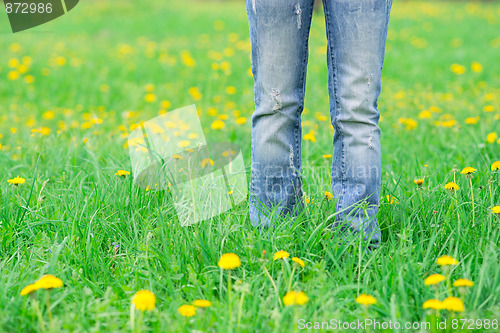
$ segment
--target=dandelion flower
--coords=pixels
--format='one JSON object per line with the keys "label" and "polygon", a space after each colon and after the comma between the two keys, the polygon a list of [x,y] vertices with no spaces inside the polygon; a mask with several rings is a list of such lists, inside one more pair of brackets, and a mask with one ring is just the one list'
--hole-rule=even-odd
{"label": "dandelion flower", "polygon": [[443,309],[443,305],[442,302],[436,299],[430,299],[426,301],[425,301],[423,305],[422,306],[423,309],[430,309],[439,310]]}
{"label": "dandelion flower", "polygon": [[361,294],[356,298],[356,302],[363,305],[371,305],[376,304],[376,300],[373,296],[366,294]]}
{"label": "dandelion flower", "polygon": [[332,158],[332,154],[325,154],[321,156],[325,159],[329,159]]}
{"label": "dandelion flower", "polygon": [[211,128],[217,130],[224,128],[225,125],[223,121],[221,120],[216,120],[211,124]]}
{"label": "dandelion flower", "polygon": [[212,306],[212,302],[211,302],[207,300],[202,299],[198,299],[198,300],[193,301],[193,305],[196,307],[204,308]]}
{"label": "dandelion flower", "polygon": [[119,170],[115,173],[116,176],[123,177],[127,177],[125,176],[130,175],[130,172],[128,171],[123,170]]}
{"label": "dandelion flower", "polygon": [[437,264],[441,266],[452,265],[457,265],[458,263],[458,261],[452,257],[447,255],[445,255],[440,257],[439,257],[436,262]]}
{"label": "dandelion flower", "polygon": [[236,124],[241,125],[245,123],[246,123],[247,119],[246,117],[239,117],[235,120]]}
{"label": "dandelion flower", "polygon": [[191,305],[182,305],[178,310],[179,314],[180,314],[185,317],[192,317],[196,314],[196,310],[195,306]]}
{"label": "dandelion flower", "polygon": [[418,179],[414,179],[414,183],[419,186],[420,186],[424,183],[424,179],[422,178]]}
{"label": "dandelion flower", "polygon": [[18,176],[12,179],[9,179],[8,182],[9,183],[15,186],[18,186],[25,183],[25,179],[21,177]]}
{"label": "dandelion flower", "polygon": [[500,206],[494,206],[492,209],[492,213],[495,214],[500,214]]}
{"label": "dandelion flower", "polygon": [[212,166],[214,165],[214,161],[213,160],[209,158],[206,158],[202,160],[201,165],[202,168],[206,167],[208,165]]}
{"label": "dandelion flower", "polygon": [[294,257],[293,256],[292,261],[296,263],[303,268],[305,267],[305,262],[299,258],[298,257]]}
{"label": "dandelion flower", "polygon": [[394,196],[388,195],[386,197],[387,201],[389,204],[393,204],[395,203],[397,204],[398,202]]}
{"label": "dandelion flower", "polygon": [[500,168],[500,161],[496,161],[492,163],[491,167],[491,171],[498,171]]}
{"label": "dandelion flower", "polygon": [[456,280],[453,284],[454,287],[472,287],[474,284],[474,282],[467,279],[462,279],[464,278]]}
{"label": "dandelion flower", "polygon": [[232,253],[226,253],[221,256],[218,262],[218,266],[223,269],[234,269],[242,265],[239,257],[236,254]]}
{"label": "dandelion flower", "polygon": [[156,298],[155,296],[151,291],[147,290],[140,290],[133,296],[132,301],[133,304],[135,308],[141,310],[139,311],[153,310],[155,307]]}
{"label": "dandelion flower", "polygon": [[284,251],[279,251],[274,254],[274,260],[280,259],[284,259],[289,257],[290,256],[288,252]]}
{"label": "dandelion flower", "polygon": [[459,186],[455,183],[454,182],[450,182],[448,183],[443,187],[446,189],[451,191],[452,192],[458,190],[459,190]]}
{"label": "dandelion flower", "polygon": [[437,284],[442,281],[446,279],[445,278],[443,275],[439,274],[433,274],[429,276],[424,280],[425,285],[433,285]]}
{"label": "dandelion flower", "polygon": [[455,297],[447,297],[442,303],[443,308],[448,310],[450,311],[459,312],[463,312],[464,310],[464,305],[462,301],[459,298]]}
{"label": "dandelion flower", "polygon": [[63,286],[63,284],[62,280],[54,276],[49,274],[50,275],[45,275],[35,282],[37,289],[48,289],[59,288]]}
{"label": "dandelion flower", "polygon": [[476,171],[478,171],[475,168],[471,167],[468,167],[464,168],[461,172],[461,174],[470,175]]}
{"label": "dandelion flower", "polygon": [[35,284],[31,284],[29,285],[28,285],[21,290],[20,295],[23,296],[30,294],[30,293],[35,291],[39,289],[39,287]]}
{"label": "dandelion flower", "polygon": [[334,197],[332,193],[327,191],[323,191],[323,193],[326,199],[329,200],[333,199]]}
{"label": "dandelion flower", "polygon": [[315,130],[314,132],[313,130],[308,133],[304,135],[304,140],[314,142],[316,142],[315,134]]}
{"label": "dandelion flower", "polygon": [[497,133],[496,132],[492,132],[488,134],[486,138],[486,141],[491,144],[492,143],[494,143],[498,137]]}
{"label": "dandelion flower", "polygon": [[307,303],[308,299],[307,295],[302,291],[297,292],[292,290],[293,291],[288,292],[283,298],[283,302],[285,306],[298,305],[303,305]]}

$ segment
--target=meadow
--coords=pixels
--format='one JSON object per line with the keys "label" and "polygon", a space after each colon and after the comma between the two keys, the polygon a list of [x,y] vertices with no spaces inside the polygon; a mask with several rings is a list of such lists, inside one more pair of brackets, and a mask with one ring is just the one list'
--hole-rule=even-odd
{"label": "meadow", "polygon": [[[500,2],[420,2],[393,0],[379,103],[382,147],[382,190],[378,216],[383,238],[382,246],[368,255],[357,242],[339,245],[330,227],[336,199],[329,196],[330,182],[328,169],[331,164],[333,130],[330,126],[327,85],[325,24],[322,12],[315,12],[312,23],[303,128],[302,156],[306,193],[306,213],[292,225],[279,219],[271,229],[255,229],[250,225],[247,202],[209,220],[185,228],[180,225],[168,195],[161,191],[147,191],[134,185],[132,174],[117,175],[119,170],[131,172],[127,137],[141,122],[186,105],[196,104],[207,139],[239,144],[249,171],[253,80],[250,73],[250,46],[244,1],[105,1],[87,0],[59,19],[27,31],[12,35],[6,15],[0,13],[0,221],[0,332],[116,332],[123,331],[194,332],[299,332],[299,323],[366,320],[401,323],[401,327],[366,327],[350,331],[392,332],[437,331],[435,323],[447,320],[448,332],[484,331],[497,332],[500,315],[500,117]],[[432,329],[403,329],[405,323],[430,322]]]}

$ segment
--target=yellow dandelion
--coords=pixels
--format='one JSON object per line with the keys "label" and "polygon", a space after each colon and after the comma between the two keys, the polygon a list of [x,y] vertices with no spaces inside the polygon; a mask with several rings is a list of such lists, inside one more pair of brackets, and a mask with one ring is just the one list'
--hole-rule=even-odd
{"label": "yellow dandelion", "polygon": [[459,64],[452,64],[450,67],[451,71],[456,74],[459,75],[460,75],[464,74],[466,70],[465,67]]}
{"label": "yellow dandelion", "polygon": [[304,261],[297,257],[292,257],[292,261],[296,263],[303,268],[305,267],[305,263]]}
{"label": "yellow dandelion", "polygon": [[424,280],[425,285],[435,285],[444,280],[445,280],[445,277],[443,275],[439,274],[433,274],[429,276]]}
{"label": "yellow dandelion", "polygon": [[464,168],[461,172],[461,174],[464,174],[469,175],[475,172],[476,171],[478,171],[475,168],[471,167],[468,167]]}
{"label": "yellow dandelion", "polygon": [[332,158],[332,154],[326,154],[322,155],[323,158],[328,159]]}
{"label": "yellow dandelion", "polygon": [[189,87],[188,93],[192,96],[194,100],[200,100],[202,98],[202,94],[201,93],[197,87],[191,87],[190,89]]}
{"label": "yellow dandelion", "polygon": [[447,297],[442,303],[443,308],[454,312],[463,312],[464,310],[464,305],[462,301],[459,298],[455,297]]}
{"label": "yellow dandelion", "polygon": [[419,186],[420,186],[424,183],[424,179],[422,178],[418,179],[414,179],[414,183]]}
{"label": "yellow dandelion", "polygon": [[388,195],[386,197],[387,201],[389,204],[393,204],[395,203],[397,204],[398,202],[394,196]]}
{"label": "yellow dandelion", "polygon": [[234,269],[241,266],[241,262],[239,256],[233,253],[226,253],[221,256],[218,262],[218,266],[223,269]]}
{"label": "yellow dandelion", "polygon": [[474,284],[474,282],[467,279],[461,278],[462,279],[457,279],[457,280],[453,282],[453,286],[456,287],[472,287]]}
{"label": "yellow dandelion", "polygon": [[241,125],[245,123],[246,123],[247,119],[246,117],[238,117],[235,122],[237,123],[235,124]]}
{"label": "yellow dandelion", "polygon": [[480,118],[478,117],[469,117],[465,119],[465,123],[468,124],[472,125],[477,123],[478,122]]}
{"label": "yellow dandelion", "polygon": [[426,110],[423,111],[419,113],[419,118],[422,119],[427,119],[432,117],[432,115],[430,111]]}
{"label": "yellow dandelion", "polygon": [[123,177],[127,177],[125,176],[130,175],[130,172],[125,170],[118,170],[115,174],[116,176]]}
{"label": "yellow dandelion", "polygon": [[447,183],[444,187],[444,188],[453,192],[454,191],[459,190],[459,186],[455,183],[454,182],[451,182]]}
{"label": "yellow dandelion", "polygon": [[498,137],[497,133],[496,132],[492,132],[488,134],[486,138],[486,141],[491,144],[492,143],[494,143]]}
{"label": "yellow dandelion", "polygon": [[483,66],[478,62],[477,61],[473,61],[471,65],[471,67],[472,71],[477,72],[481,72],[483,70]]}
{"label": "yellow dandelion", "polygon": [[277,252],[274,255],[274,260],[280,259],[284,259],[289,257],[290,256],[288,252],[282,250]]}
{"label": "yellow dandelion", "polygon": [[187,140],[183,140],[179,142],[178,145],[179,147],[184,148],[188,147],[191,143],[191,142]]}
{"label": "yellow dandelion", "polygon": [[376,304],[376,300],[373,296],[366,294],[361,294],[356,298],[356,302],[363,305],[367,305],[365,306]]}
{"label": "yellow dandelion", "polygon": [[491,167],[491,171],[498,171],[500,168],[500,161],[496,161],[492,163]]}
{"label": "yellow dandelion", "polygon": [[221,120],[216,120],[211,124],[211,128],[217,130],[224,128],[225,125],[223,121]]}
{"label": "yellow dandelion", "polygon": [[21,185],[25,183],[25,179],[21,177],[18,176],[14,178],[8,180],[7,182],[15,186],[17,186]]}
{"label": "yellow dandelion", "polygon": [[334,197],[332,193],[327,191],[323,191],[323,193],[326,199],[329,200],[333,199]]}
{"label": "yellow dandelion", "polygon": [[39,288],[35,283],[33,284],[28,285],[21,290],[20,295],[23,296],[27,295],[39,289]]}
{"label": "yellow dandelion", "polygon": [[191,305],[182,305],[178,310],[179,314],[180,314],[185,317],[191,317],[195,316],[196,312],[196,310],[195,306]]}
{"label": "yellow dandelion", "polygon": [[20,75],[18,71],[10,71],[7,76],[9,80],[16,80],[18,79]]}
{"label": "yellow dandelion", "polygon": [[152,103],[156,101],[156,95],[153,93],[150,93],[146,94],[144,98],[147,103]]}
{"label": "yellow dandelion", "polygon": [[492,209],[492,213],[495,214],[500,214],[500,206],[496,205],[498,206],[494,206]]}
{"label": "yellow dandelion", "polygon": [[38,280],[34,283],[38,289],[48,289],[59,288],[63,286],[63,284],[62,280],[58,278],[53,275],[48,274],[43,276]]}
{"label": "yellow dandelion", "polygon": [[442,302],[436,299],[430,299],[426,301],[425,301],[422,307],[424,309],[430,309],[439,310],[443,309],[443,305]]}
{"label": "yellow dandelion", "polygon": [[483,107],[483,111],[486,112],[493,112],[494,110],[494,106],[492,105],[487,105]]}
{"label": "yellow dandelion", "polygon": [[314,142],[316,142],[315,134],[315,130],[314,132],[313,130],[308,133],[304,135],[304,140]]}
{"label": "yellow dandelion", "polygon": [[209,158],[206,158],[202,160],[201,165],[202,168],[206,167],[208,165],[212,166],[213,164],[214,166],[214,162],[213,160]]}
{"label": "yellow dandelion", "polygon": [[149,310],[149,311],[154,310],[155,307],[156,297],[151,291],[147,290],[140,290],[134,295],[132,299],[132,303],[136,309],[137,309],[144,312],[144,311]]}
{"label": "yellow dandelion", "polygon": [[193,305],[196,307],[204,308],[212,306],[212,302],[211,302],[207,300],[202,299],[198,299],[198,300],[193,301]]}
{"label": "yellow dandelion", "polygon": [[437,264],[441,266],[452,265],[457,265],[458,263],[458,261],[452,257],[447,255],[445,255],[440,257],[439,257],[436,262]]}
{"label": "yellow dandelion", "polygon": [[285,306],[299,305],[303,305],[307,303],[308,299],[307,295],[302,291],[294,291],[292,290],[287,293],[283,298],[283,302]]}

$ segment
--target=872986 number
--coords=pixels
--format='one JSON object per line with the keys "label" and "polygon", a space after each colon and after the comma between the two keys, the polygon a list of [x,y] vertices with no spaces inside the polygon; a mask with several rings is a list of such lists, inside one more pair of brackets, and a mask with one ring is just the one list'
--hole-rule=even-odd
{"label": "872986 number", "polygon": [[19,2],[12,3],[8,2],[10,3],[6,3],[6,11],[8,14],[13,13],[29,14],[30,12],[31,14],[38,13],[52,13],[52,4],[50,3],[45,4],[43,3],[29,3],[31,4]]}

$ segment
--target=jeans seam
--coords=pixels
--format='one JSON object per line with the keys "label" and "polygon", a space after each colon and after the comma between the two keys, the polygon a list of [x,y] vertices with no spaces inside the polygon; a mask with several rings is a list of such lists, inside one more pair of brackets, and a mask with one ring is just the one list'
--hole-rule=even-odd
{"label": "jeans seam", "polygon": [[[299,120],[296,125],[295,136],[295,152],[297,164],[298,169],[294,167],[293,171],[295,175],[295,168],[298,172],[297,176],[299,179],[298,183],[300,188],[301,184],[300,180],[301,174],[300,170],[301,168],[301,159],[300,148],[301,142],[300,123],[301,115],[305,98],[305,80],[307,69],[307,64],[309,48],[309,36],[313,11],[312,9],[309,15],[308,24],[306,29],[304,29],[305,39],[305,44],[304,51],[302,59],[302,67],[303,69],[300,81],[299,111],[298,116]],[[299,193],[300,189],[295,189],[297,198]]]}

